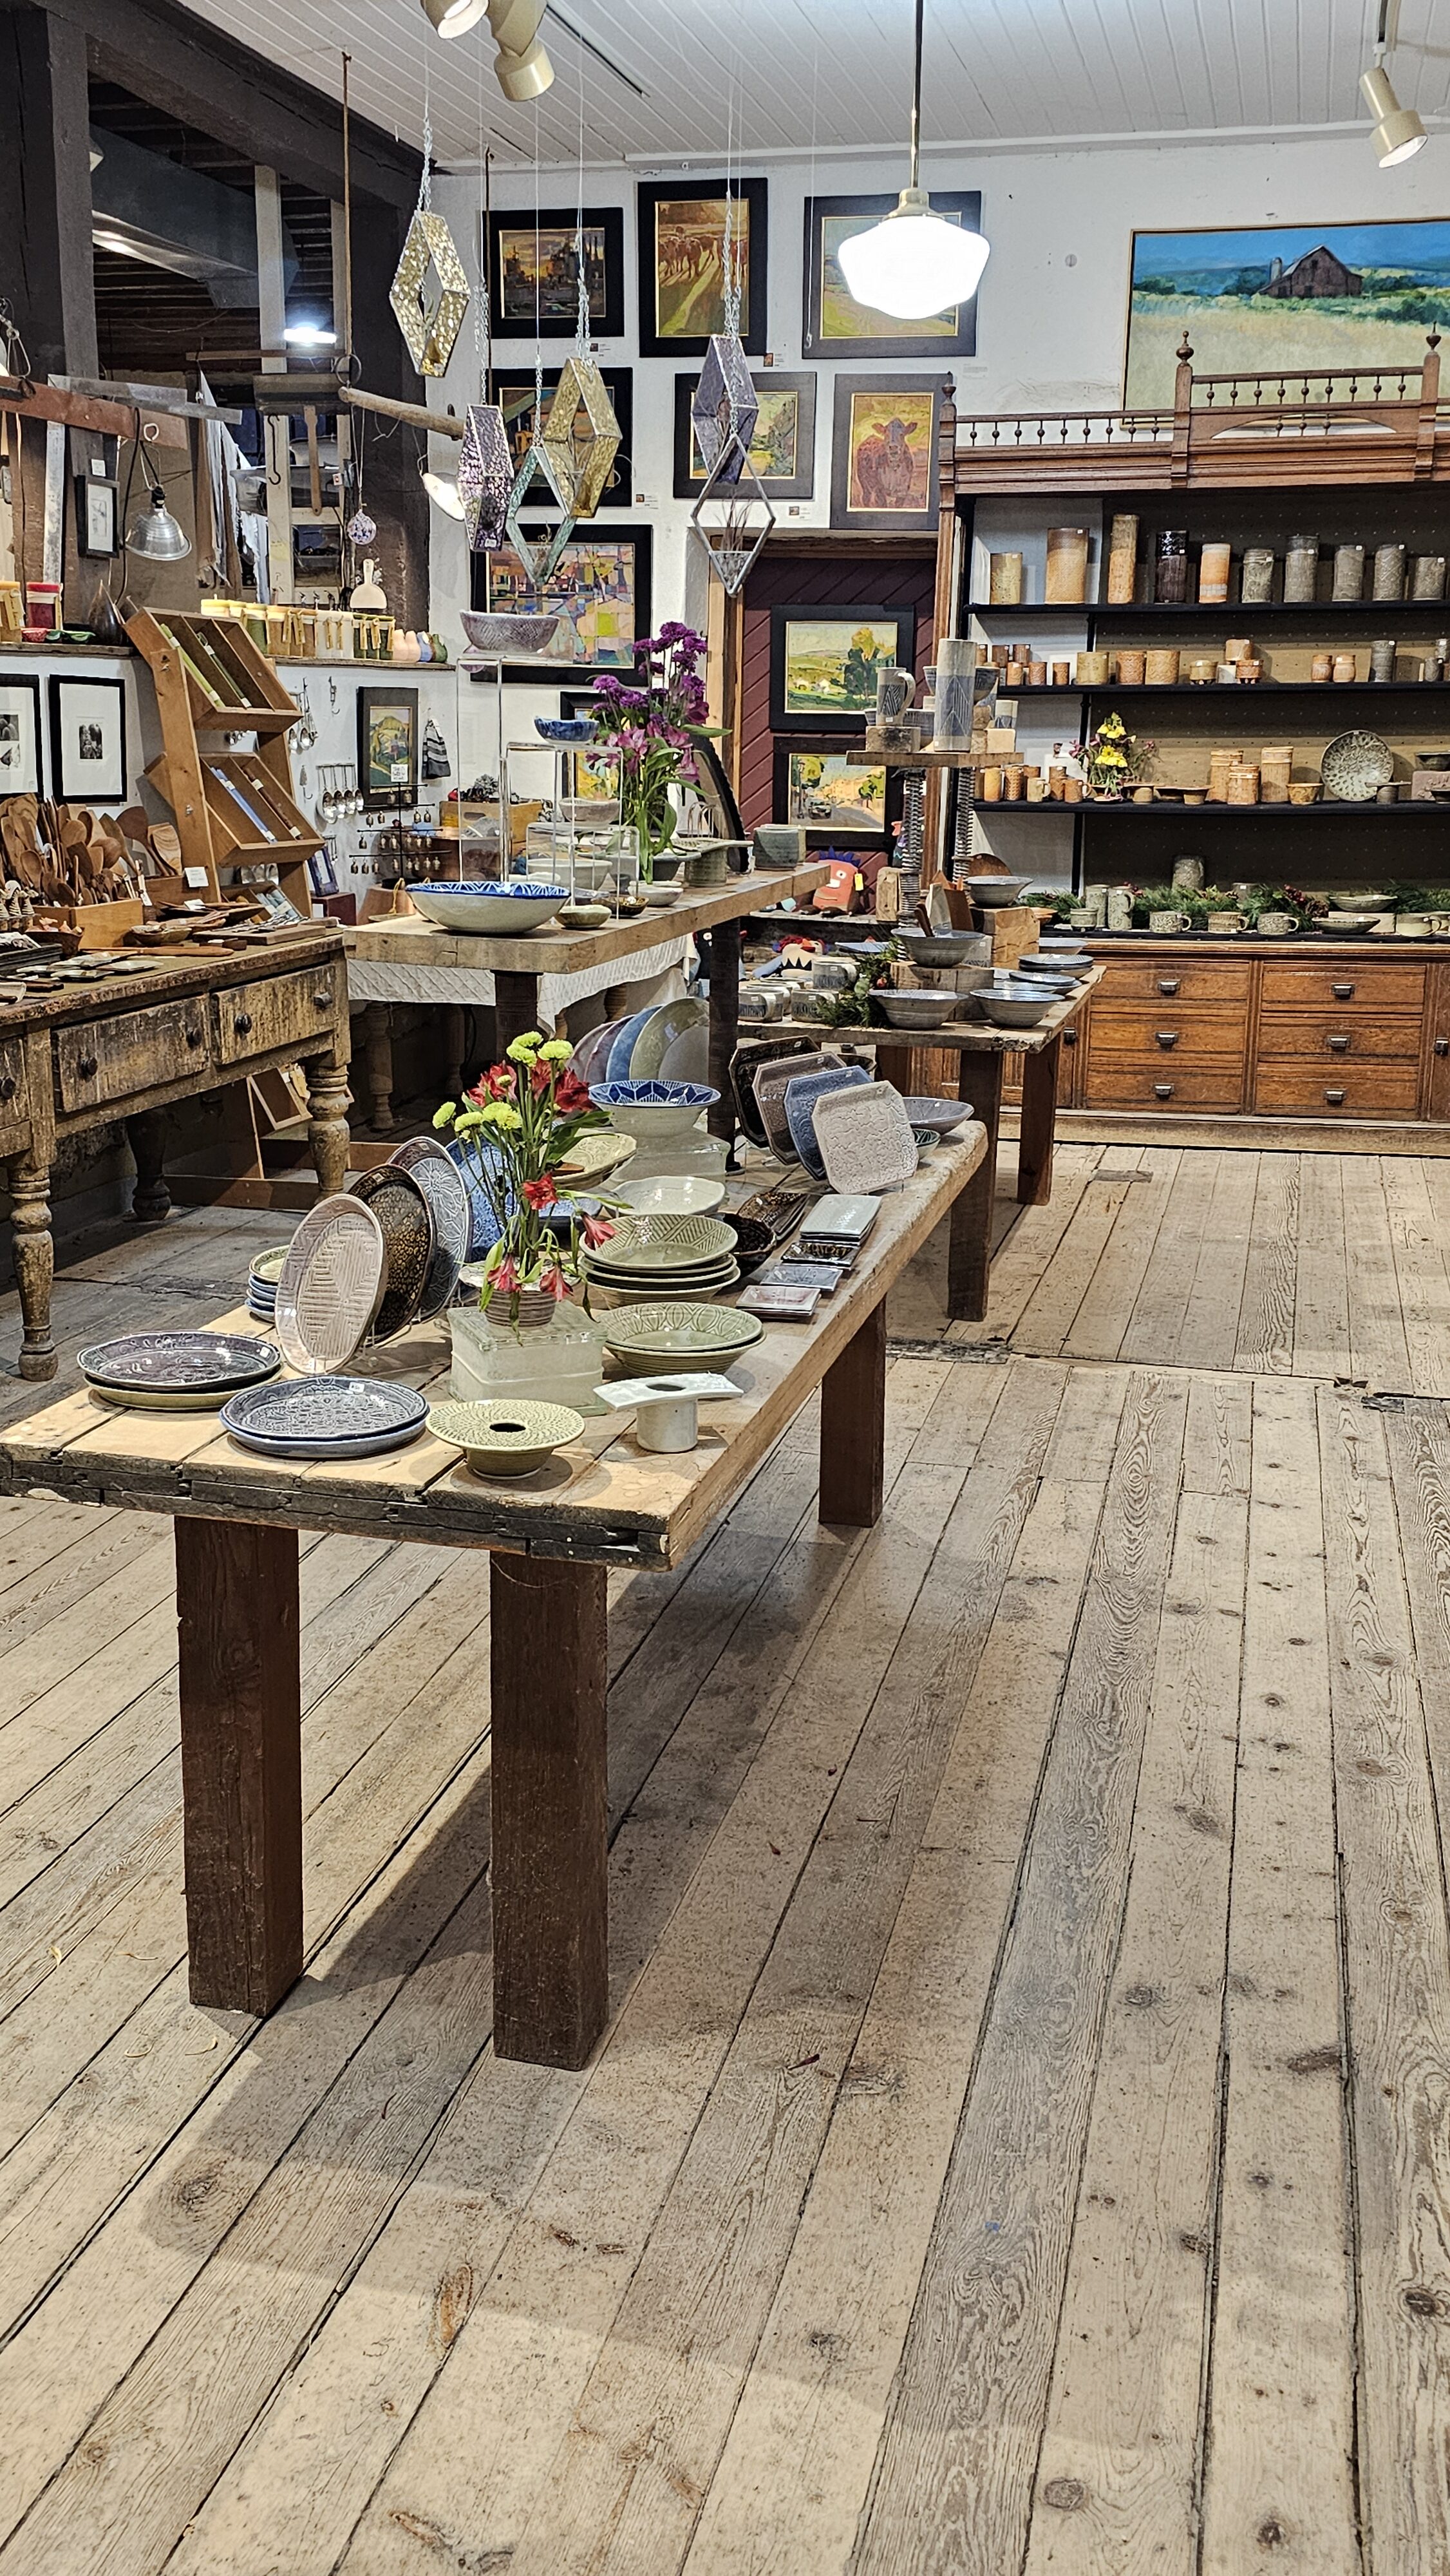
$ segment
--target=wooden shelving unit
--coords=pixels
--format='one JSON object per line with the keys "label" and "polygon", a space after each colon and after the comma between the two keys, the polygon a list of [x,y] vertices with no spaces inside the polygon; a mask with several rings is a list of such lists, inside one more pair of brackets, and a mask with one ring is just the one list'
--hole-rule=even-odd
{"label": "wooden shelving unit", "polygon": [[[145,772],[173,809],[185,869],[204,870],[208,894],[220,893],[221,870],[275,863],[281,889],[304,920],[313,912],[306,860],[322,846],[322,836],[296,803],[286,736],[301,712],[239,620],[140,611],[126,629],[152,673],[165,749]],[[251,734],[255,750],[237,750],[209,737]]]}

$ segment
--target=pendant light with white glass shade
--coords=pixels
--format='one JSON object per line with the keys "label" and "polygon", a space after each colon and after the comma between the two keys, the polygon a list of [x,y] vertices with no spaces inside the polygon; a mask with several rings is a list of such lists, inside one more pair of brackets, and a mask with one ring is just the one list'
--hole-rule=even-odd
{"label": "pendant light with white glass shade", "polygon": [[983,236],[933,213],[929,193],[919,186],[919,159],[924,0],[916,0],[909,181],[892,213],[877,224],[841,243],[837,257],[849,291],[856,302],[902,319],[924,318],[970,300],[976,290],[991,247]]}

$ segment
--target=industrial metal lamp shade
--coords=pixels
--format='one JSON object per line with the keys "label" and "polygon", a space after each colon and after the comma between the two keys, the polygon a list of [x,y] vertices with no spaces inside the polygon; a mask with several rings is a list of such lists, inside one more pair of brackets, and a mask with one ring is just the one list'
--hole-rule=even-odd
{"label": "industrial metal lamp shade", "polygon": [[149,507],[134,520],[125,540],[126,551],[152,562],[174,562],[189,556],[192,550],[191,542],[167,506],[164,492],[159,485],[151,490]]}
{"label": "industrial metal lamp shade", "polygon": [[1380,167],[1387,168],[1402,163],[1419,151],[1428,138],[1422,122],[1415,110],[1402,108],[1388,75],[1382,65],[1376,65],[1361,75],[1361,88],[1371,112],[1376,120],[1371,139]]}

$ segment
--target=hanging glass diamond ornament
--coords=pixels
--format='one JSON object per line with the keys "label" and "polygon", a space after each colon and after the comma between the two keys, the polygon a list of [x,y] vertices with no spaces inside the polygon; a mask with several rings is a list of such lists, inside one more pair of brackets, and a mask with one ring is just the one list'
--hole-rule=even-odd
{"label": "hanging glass diamond ornament", "polygon": [[481,403],[467,407],[465,433],[460,449],[457,481],[472,552],[495,549],[503,542],[514,474],[513,458],[501,406]]}
{"label": "hanging glass diamond ornament", "polygon": [[447,369],[470,299],[469,282],[445,218],[420,208],[412,219],[388,298],[418,373],[426,377],[440,377]]}
{"label": "hanging glass diamond ornament", "polygon": [[759,411],[759,398],[738,333],[712,335],[691,405],[691,418],[706,471],[723,463],[726,470],[716,476],[719,483],[734,483],[748,455]]}
{"label": "hanging glass diamond ornament", "polygon": [[[542,592],[559,561],[574,524],[567,499],[558,482],[552,458],[536,439],[525,453],[510,488],[505,515],[505,535],[522,563],[532,589]],[[526,498],[536,475],[542,478],[564,515],[557,526],[545,531],[545,542],[538,548],[525,536],[521,521]]]}
{"label": "hanging glass diamond ornament", "polygon": [[[729,437],[690,512],[690,525],[706,552],[711,568],[731,597],[738,594],[777,521],[769,499],[739,437]],[[711,505],[724,516],[711,518],[704,515]]]}
{"label": "hanging glass diamond ornament", "polygon": [[621,430],[599,366],[589,354],[576,351],[564,365],[538,443],[551,459],[557,487],[567,495],[566,505],[576,520],[596,515],[621,443]]}

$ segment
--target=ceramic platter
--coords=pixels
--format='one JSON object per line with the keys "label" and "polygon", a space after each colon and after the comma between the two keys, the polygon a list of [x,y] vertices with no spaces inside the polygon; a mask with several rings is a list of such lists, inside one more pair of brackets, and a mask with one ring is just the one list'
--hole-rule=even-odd
{"label": "ceramic platter", "polygon": [[427,1424],[427,1401],[411,1387],[388,1382],[326,1374],[244,1391],[223,1406],[221,1424],[243,1446],[269,1456],[298,1459],[352,1458],[379,1454],[415,1440]]}
{"label": "ceramic platter", "polygon": [[571,1408],[540,1402],[502,1398],[486,1402],[449,1402],[433,1407],[428,1416],[428,1428],[440,1439],[463,1450],[470,1472],[493,1477],[522,1477],[542,1466],[556,1449],[578,1438],[584,1428],[584,1418]]}
{"label": "ceramic platter", "polygon": [[401,1144],[390,1159],[394,1167],[410,1174],[427,1200],[434,1227],[434,1249],[417,1310],[418,1321],[430,1320],[445,1310],[455,1296],[463,1263],[469,1258],[471,1231],[471,1204],[462,1173],[440,1141],[421,1136]]}
{"label": "ceramic platter", "polygon": [[780,1159],[794,1161],[798,1158],[790,1133],[784,1096],[789,1082],[837,1067],[840,1059],[818,1051],[780,1060],[756,1075],[754,1086],[755,1103],[767,1147]]}
{"label": "ceramic platter", "polygon": [[140,1409],[170,1410],[217,1410],[236,1390],[253,1388],[277,1376],[283,1354],[273,1342],[249,1336],[196,1332],[132,1334],[92,1346],[78,1353],[78,1364],[92,1392],[113,1404]]}
{"label": "ceramic platter", "polygon": [[1387,743],[1366,730],[1348,730],[1331,740],[1321,760],[1321,777],[1326,796],[1334,801],[1363,802],[1372,797],[1379,786],[1389,783],[1393,775],[1393,755]]}
{"label": "ceramic platter", "polygon": [[277,1337],[289,1366],[307,1376],[341,1370],[368,1330],[381,1292],[385,1259],[383,1233],[373,1210],[350,1193],[341,1193],[316,1204],[302,1219],[292,1239],[277,1285],[275,1318]]}
{"label": "ceramic platter", "polygon": [[816,1136],[831,1190],[846,1194],[874,1194],[904,1182],[918,1167],[918,1147],[902,1095],[888,1082],[873,1082],[861,1087],[829,1093],[820,1100],[815,1111]]}
{"label": "ceramic platter", "polygon": [[382,1233],[385,1252],[383,1292],[372,1325],[373,1338],[382,1342],[401,1331],[416,1318],[432,1266],[435,1247],[435,1230],[429,1202],[414,1175],[390,1162],[350,1178],[347,1194],[365,1204],[375,1216]]}

